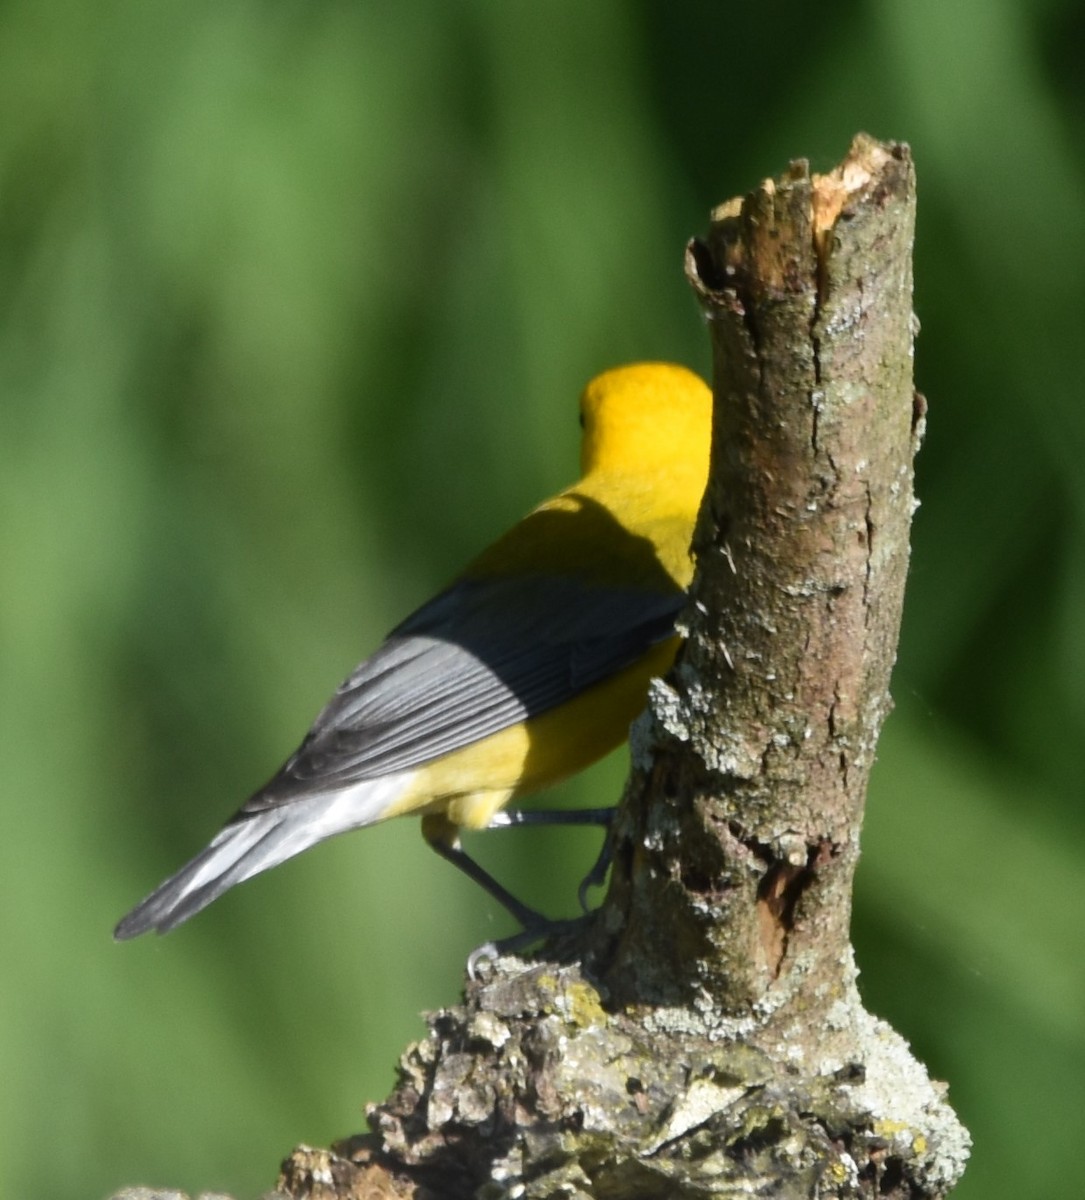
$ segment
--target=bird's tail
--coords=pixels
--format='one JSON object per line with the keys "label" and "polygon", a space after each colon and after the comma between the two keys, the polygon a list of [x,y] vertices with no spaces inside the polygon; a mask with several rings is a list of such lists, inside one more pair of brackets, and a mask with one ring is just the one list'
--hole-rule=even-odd
{"label": "bird's tail", "polygon": [[125,940],[151,930],[164,934],[195,915],[235,885],[294,856],[336,834],[373,823],[388,815],[389,808],[403,791],[404,775],[371,780],[340,791],[301,796],[273,807],[242,812],[223,828],[208,846],[152,892],[119,922],[114,931],[116,940]]}

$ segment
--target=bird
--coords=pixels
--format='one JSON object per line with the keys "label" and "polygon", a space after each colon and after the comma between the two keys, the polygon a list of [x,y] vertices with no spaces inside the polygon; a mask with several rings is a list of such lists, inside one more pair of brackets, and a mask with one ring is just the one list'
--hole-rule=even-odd
{"label": "bird", "polygon": [[650,679],[668,671],[681,641],[675,627],[695,568],[690,543],[708,475],[712,420],[710,390],[698,375],[675,363],[647,362],[611,368],[590,381],[580,397],[581,478],[527,514],[473,560],[447,587],[401,622],[339,686],[293,754],[202,850],[124,916],[113,931],[117,940],[174,929],[236,885],[336,835],[401,815],[418,814],[427,843],[479,883],[529,931],[545,927],[546,918],[517,899],[461,848],[460,831],[546,821],[605,822],[612,810],[505,810],[506,804],[572,775],[621,744],[646,702]]}

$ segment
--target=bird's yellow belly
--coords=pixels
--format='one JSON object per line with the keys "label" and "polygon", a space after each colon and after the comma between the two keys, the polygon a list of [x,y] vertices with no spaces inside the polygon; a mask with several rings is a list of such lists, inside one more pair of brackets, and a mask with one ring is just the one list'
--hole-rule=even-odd
{"label": "bird's yellow belly", "polygon": [[626,740],[630,723],[645,706],[649,680],[668,671],[680,641],[676,636],[658,645],[633,665],[586,690],[574,699],[532,719],[508,728],[417,769],[409,788],[389,811],[388,816],[417,812],[443,813],[451,825],[473,829],[485,828],[497,810],[515,796],[528,794],[553,784],[596,761]]}

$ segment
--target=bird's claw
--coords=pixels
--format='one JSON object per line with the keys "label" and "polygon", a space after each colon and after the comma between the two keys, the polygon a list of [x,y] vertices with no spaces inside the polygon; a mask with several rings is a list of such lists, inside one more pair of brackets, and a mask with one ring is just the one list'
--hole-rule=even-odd
{"label": "bird's claw", "polygon": [[496,959],[502,955],[516,953],[546,938],[559,936],[581,927],[583,923],[583,918],[561,920],[553,920],[545,919],[526,927],[519,932],[508,937],[487,942],[473,950],[467,958],[466,968],[469,979],[473,982],[479,981],[479,968],[482,963]]}
{"label": "bird's claw", "polygon": [[605,882],[612,860],[611,827],[608,827],[601,850],[594,864],[578,886],[577,895],[580,906],[585,915],[591,911],[588,904],[588,892],[593,887],[601,887]]}

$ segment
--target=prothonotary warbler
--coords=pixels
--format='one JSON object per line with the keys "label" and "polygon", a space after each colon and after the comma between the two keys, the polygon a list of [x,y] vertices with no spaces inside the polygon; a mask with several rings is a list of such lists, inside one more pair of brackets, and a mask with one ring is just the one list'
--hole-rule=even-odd
{"label": "prothonotary warbler", "polygon": [[254,794],[204,850],[143,900],[115,928],[117,939],[175,928],[234,886],[332,836],[398,815],[418,813],[429,843],[487,888],[527,929],[542,922],[462,851],[458,831],[526,822],[541,814],[498,812],[511,798],[536,791],[585,767],[621,743],[645,701],[650,678],[667,671],[679,643],[673,626],[692,576],[690,542],[709,467],[711,395],[703,381],[680,365],[645,363],[610,370],[590,382],[580,400],[582,479],[535,509],[476,558],[452,584],[406,619],[339,687],[298,748],[268,783]]}

